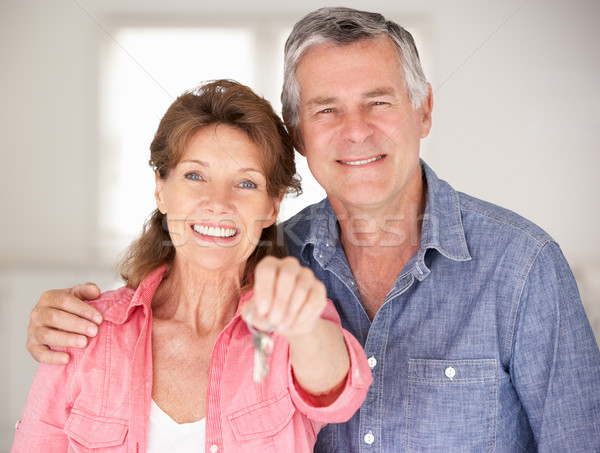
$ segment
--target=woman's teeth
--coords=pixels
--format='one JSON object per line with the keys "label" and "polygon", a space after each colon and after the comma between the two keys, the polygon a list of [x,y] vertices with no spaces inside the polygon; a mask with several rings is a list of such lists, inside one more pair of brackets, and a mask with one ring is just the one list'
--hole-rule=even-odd
{"label": "woman's teeth", "polygon": [[236,229],[217,227],[211,227],[200,225],[193,225],[194,231],[202,235],[216,237],[231,237],[238,233]]}

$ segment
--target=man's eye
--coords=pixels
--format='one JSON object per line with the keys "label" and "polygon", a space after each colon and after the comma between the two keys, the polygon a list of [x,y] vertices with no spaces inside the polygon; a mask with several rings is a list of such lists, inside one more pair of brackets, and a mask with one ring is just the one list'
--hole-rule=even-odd
{"label": "man's eye", "polygon": [[328,108],[324,109],[318,112],[321,113],[331,113],[335,110],[332,108]]}
{"label": "man's eye", "polygon": [[197,173],[193,172],[189,172],[185,174],[185,178],[187,179],[196,181],[197,180],[202,180],[202,177]]}
{"label": "man's eye", "polygon": [[246,189],[252,189],[257,188],[257,184],[251,181],[242,181],[238,186],[238,187]]}

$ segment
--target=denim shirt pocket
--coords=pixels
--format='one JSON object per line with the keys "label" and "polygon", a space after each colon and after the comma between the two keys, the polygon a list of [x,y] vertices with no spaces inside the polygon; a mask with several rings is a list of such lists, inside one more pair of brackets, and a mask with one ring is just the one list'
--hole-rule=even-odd
{"label": "denim shirt pocket", "polygon": [[481,452],[494,452],[496,441],[498,394],[498,365],[495,359],[446,360],[410,359],[408,373],[408,394],[406,448],[407,452],[442,451]]}
{"label": "denim shirt pocket", "polygon": [[99,449],[107,449],[111,447],[118,447],[123,445],[128,431],[128,425],[127,421],[91,414],[78,409],[74,408],[68,418],[63,430],[67,436],[73,450],[79,453],[89,452]]}
{"label": "denim shirt pocket", "polygon": [[230,425],[237,441],[241,443],[246,447],[251,448],[255,446],[261,448],[261,451],[277,451],[273,439],[279,432],[285,428],[292,418],[295,410],[289,391],[286,388],[284,391],[269,399],[250,406],[238,411],[232,413],[227,416]]}

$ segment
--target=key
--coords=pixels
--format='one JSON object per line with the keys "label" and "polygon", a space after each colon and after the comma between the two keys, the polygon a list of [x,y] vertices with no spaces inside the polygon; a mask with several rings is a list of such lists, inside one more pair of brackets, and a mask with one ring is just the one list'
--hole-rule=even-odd
{"label": "key", "polygon": [[261,331],[256,331],[253,333],[254,355],[254,370],[253,377],[255,382],[258,383],[262,382],[269,372],[269,361],[273,348],[273,341],[269,333]]}
{"label": "key", "polygon": [[273,329],[269,329],[268,331],[260,331],[254,328],[251,322],[251,320],[254,308],[248,313],[247,323],[247,327],[253,335],[254,357],[254,363],[253,378],[256,383],[260,383],[265,378],[269,371],[269,362],[270,356],[273,350],[273,341],[270,334],[272,333]]}

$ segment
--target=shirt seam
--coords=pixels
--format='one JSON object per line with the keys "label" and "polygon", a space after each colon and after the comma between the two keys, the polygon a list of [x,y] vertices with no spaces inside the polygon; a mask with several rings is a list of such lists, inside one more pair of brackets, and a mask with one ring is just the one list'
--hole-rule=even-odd
{"label": "shirt seam", "polygon": [[[468,212],[497,222],[501,224],[512,228],[521,232],[531,239],[542,248],[547,242],[556,242],[547,233],[542,230],[536,234],[536,233],[515,222],[505,218],[501,218],[500,216],[492,215],[492,213],[479,210],[472,207],[468,207],[462,206],[461,208],[464,212]],[[518,214],[514,213],[513,214],[518,216]]]}
{"label": "shirt seam", "polygon": [[532,270],[541,252],[551,240],[548,240],[543,243],[538,242],[539,247],[532,252],[529,260],[525,266],[523,275],[515,292],[514,312],[511,316],[506,342],[504,353],[506,357],[506,363],[509,364],[509,369],[513,359],[517,326],[517,321],[524,308],[523,293]]}

